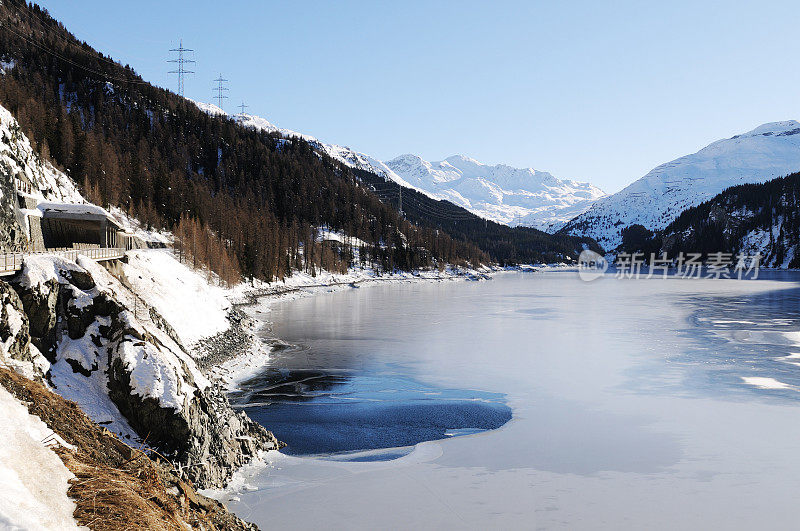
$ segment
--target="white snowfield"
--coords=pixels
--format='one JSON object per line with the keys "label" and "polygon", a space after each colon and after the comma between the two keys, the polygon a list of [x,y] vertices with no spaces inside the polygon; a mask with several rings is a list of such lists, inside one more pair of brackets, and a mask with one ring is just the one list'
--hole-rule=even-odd
{"label": "white snowfield", "polygon": [[54,451],[45,444],[60,444],[52,437],[53,433],[38,417],[29,414],[27,408],[0,385],[0,485],[0,529],[47,530],[86,529],[78,527],[72,515],[76,504],[67,496],[68,480],[74,477]]}
{"label": "white snowfield", "polygon": [[606,250],[614,250],[621,242],[621,229],[634,224],[640,224],[651,230],[663,229],[686,209],[704,202],[731,186],[749,183],[760,183],[795,172],[800,171],[800,123],[792,120],[764,124],[746,133],[714,142],[697,152],[656,167],[646,175],[617,193],[598,200],[590,209],[567,224],[565,229],[572,234],[594,237]]}
{"label": "white snowfield", "polygon": [[[504,165],[489,166],[464,156],[456,155],[439,162],[428,162],[414,155],[403,155],[390,161],[384,162],[344,146],[325,143],[312,136],[277,127],[264,118],[245,114],[231,116],[244,126],[281,135],[286,138],[302,138],[320,151],[350,167],[369,171],[408,188],[414,189],[434,199],[450,201],[481,217],[504,224],[530,226],[552,232],[561,228],[566,222],[585,211],[599,198],[606,195],[603,191],[588,183],[558,179],[547,173],[530,168],[520,169]],[[223,110],[212,104],[194,102],[198,107],[209,114],[227,116]]]}

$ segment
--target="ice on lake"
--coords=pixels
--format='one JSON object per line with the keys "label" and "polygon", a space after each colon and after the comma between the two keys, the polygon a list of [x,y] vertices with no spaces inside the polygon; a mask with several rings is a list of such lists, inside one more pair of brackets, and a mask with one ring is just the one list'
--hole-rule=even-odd
{"label": "ice on lake", "polygon": [[[607,277],[587,284],[568,271],[537,274],[502,274],[490,282],[378,285],[276,304],[268,315],[273,334],[299,347],[274,357],[271,365],[287,374],[345,375],[327,389],[302,389],[316,400],[314,416],[324,417],[325,406],[347,421],[347,396],[362,404],[366,416],[355,415],[355,425],[373,422],[363,400],[399,389],[404,398],[417,400],[425,393],[453,393],[459,402],[473,392],[477,401],[511,408],[512,418],[497,429],[451,426],[452,418],[440,423],[432,440],[403,446],[383,437],[353,446],[362,447],[383,440],[392,443],[369,448],[319,448],[310,439],[306,455],[269,454],[265,465],[251,467],[237,479],[237,489],[226,496],[229,508],[264,527],[373,529],[382,528],[648,529],[794,527],[800,515],[795,493],[800,492],[800,458],[796,449],[800,434],[800,371],[796,364],[800,323],[800,274],[786,273],[756,280],[619,280]],[[284,423],[308,420],[295,401],[284,410]],[[402,430],[402,415],[390,421],[393,430]],[[264,391],[263,380],[249,391]]]}

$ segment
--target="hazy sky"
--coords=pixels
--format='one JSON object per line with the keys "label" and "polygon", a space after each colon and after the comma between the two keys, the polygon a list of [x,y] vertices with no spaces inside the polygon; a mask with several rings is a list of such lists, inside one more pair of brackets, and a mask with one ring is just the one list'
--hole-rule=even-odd
{"label": "hazy sky", "polygon": [[275,124],[353,148],[384,160],[409,152],[434,161],[459,153],[484,161],[546,170],[558,177],[590,181],[612,193],[661,163],[698,150],[712,141],[751,129],[764,122],[797,118],[800,105],[800,51],[796,37],[800,21],[800,6],[795,2],[631,2],[305,1],[301,2],[45,0],[41,3],[79,38],[132,67],[153,83],[175,89],[168,52],[182,38],[185,46],[195,50],[195,74],[186,80],[186,96],[210,102],[215,79],[221,72],[229,81],[228,112],[244,99],[250,113],[264,116]]}

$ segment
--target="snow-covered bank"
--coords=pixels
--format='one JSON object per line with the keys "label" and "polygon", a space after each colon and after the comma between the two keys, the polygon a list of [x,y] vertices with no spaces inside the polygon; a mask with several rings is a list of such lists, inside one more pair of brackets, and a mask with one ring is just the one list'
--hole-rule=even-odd
{"label": "snow-covered bank", "polygon": [[170,324],[185,346],[190,347],[199,340],[225,331],[229,325],[227,316],[231,306],[223,289],[210,284],[202,274],[179,262],[169,250],[139,250],[126,253],[126,259],[121,266],[124,277],[134,292],[148,305],[156,309],[161,316]]}
{"label": "snow-covered bank", "polygon": [[396,271],[389,273],[383,273],[370,268],[352,268],[346,273],[333,273],[323,270],[314,275],[303,272],[297,272],[281,281],[269,283],[256,281],[252,283],[244,282],[226,291],[228,298],[233,304],[239,305],[251,303],[257,298],[280,296],[296,292],[321,289],[326,290],[372,282],[440,281],[457,280],[483,280],[503,268],[484,266],[476,269],[448,266],[441,270]]}

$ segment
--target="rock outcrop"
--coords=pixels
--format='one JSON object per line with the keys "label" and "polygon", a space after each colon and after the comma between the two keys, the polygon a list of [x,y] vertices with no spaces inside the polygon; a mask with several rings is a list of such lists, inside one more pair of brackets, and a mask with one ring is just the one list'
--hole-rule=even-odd
{"label": "rock outcrop", "polygon": [[21,358],[25,357],[27,334],[34,350],[41,351],[52,365],[45,375],[57,393],[78,403],[89,417],[125,438],[136,439],[171,459],[184,476],[200,487],[220,487],[229,479],[235,469],[246,463],[260,451],[278,447],[273,435],[241,413],[232,410],[224,393],[209,382],[197,368],[193,359],[145,311],[132,312],[135,295],[95,262],[82,258],[76,263],[52,256],[27,258],[22,271],[11,279],[12,291],[0,284],[0,299],[6,307],[24,310],[25,322],[17,333],[0,327],[0,340],[10,341],[8,351]]}
{"label": "rock outcrop", "polygon": [[0,248],[5,252],[13,252],[25,250],[28,243],[28,239],[22,224],[23,220],[17,205],[17,195],[15,190],[13,168],[4,160],[0,157]]}
{"label": "rock outcrop", "polygon": [[8,283],[0,281],[0,364],[9,365],[30,379],[41,381],[49,368],[49,364],[35,346],[31,344],[29,330],[29,321],[24,311],[23,303],[17,293]]}

